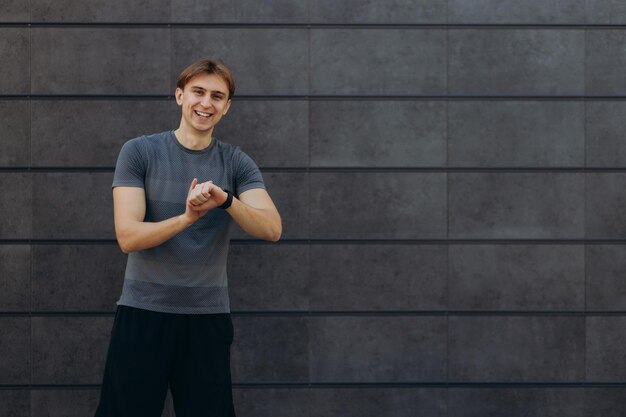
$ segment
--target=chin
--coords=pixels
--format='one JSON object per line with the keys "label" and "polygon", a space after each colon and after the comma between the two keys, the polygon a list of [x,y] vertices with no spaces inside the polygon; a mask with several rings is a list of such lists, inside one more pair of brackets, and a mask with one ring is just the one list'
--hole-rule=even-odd
{"label": "chin", "polygon": [[200,126],[194,125],[196,126],[192,126],[196,131],[205,133],[210,132],[213,130],[213,126]]}

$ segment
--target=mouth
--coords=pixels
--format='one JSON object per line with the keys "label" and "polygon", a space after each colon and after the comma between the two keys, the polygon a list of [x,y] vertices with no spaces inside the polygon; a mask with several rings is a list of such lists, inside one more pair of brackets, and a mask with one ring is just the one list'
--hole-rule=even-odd
{"label": "mouth", "polygon": [[203,119],[207,120],[214,114],[210,113],[206,113],[195,110],[194,109],[194,113],[199,117]]}

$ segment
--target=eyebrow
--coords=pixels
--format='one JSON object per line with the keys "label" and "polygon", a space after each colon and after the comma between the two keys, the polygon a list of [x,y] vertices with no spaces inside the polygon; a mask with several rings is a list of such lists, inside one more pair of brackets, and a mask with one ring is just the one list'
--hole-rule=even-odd
{"label": "eyebrow", "polygon": [[[206,89],[202,87],[193,85],[195,86],[190,87],[192,88],[190,89],[196,89],[204,91],[206,91]],[[218,93],[224,95],[226,95],[226,93],[220,90],[212,90],[211,93]]]}

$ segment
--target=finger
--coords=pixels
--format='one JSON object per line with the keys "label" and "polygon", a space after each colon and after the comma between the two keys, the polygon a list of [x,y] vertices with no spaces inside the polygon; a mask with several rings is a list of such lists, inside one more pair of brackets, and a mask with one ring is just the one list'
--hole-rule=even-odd
{"label": "finger", "polygon": [[195,190],[194,193],[193,197],[190,198],[190,202],[194,205],[198,205],[202,204],[205,200],[203,195],[201,194],[196,194]]}
{"label": "finger", "polygon": [[204,183],[202,189],[202,194],[206,197],[208,198],[210,194],[211,184],[210,180],[209,182]]}
{"label": "finger", "polygon": [[194,189],[198,182],[197,178],[194,178],[191,183],[190,189],[189,189],[188,194],[188,196],[190,192]]}

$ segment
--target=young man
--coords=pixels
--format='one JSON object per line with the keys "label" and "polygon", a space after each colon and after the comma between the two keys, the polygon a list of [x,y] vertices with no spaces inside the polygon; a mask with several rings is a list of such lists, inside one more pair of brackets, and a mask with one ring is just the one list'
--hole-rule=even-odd
{"label": "young man", "polygon": [[281,219],[265,188],[258,166],[244,152],[213,137],[213,130],[222,117],[228,113],[235,88],[231,73],[220,61],[202,60],[186,68],[179,76],[175,96],[182,113],[179,129],[132,139],[123,145],[117,163],[113,183],[114,212],[116,236],[122,251],[129,254],[122,292],[115,317],[96,417],[160,417],[168,387],[171,391],[177,417],[234,416],[230,372],[230,351],[233,335],[227,287],[226,264],[232,219],[253,237],[276,242],[282,233]]}

